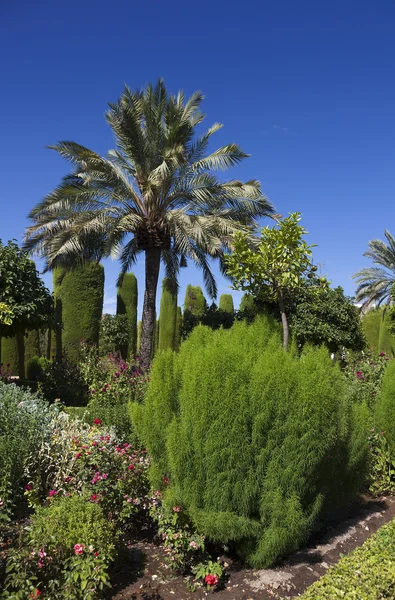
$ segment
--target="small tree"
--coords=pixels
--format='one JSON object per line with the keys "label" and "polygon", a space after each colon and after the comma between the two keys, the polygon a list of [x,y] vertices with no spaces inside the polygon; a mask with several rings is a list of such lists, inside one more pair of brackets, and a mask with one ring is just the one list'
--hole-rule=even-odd
{"label": "small tree", "polygon": [[9,241],[7,245],[3,245],[0,240],[0,304],[8,307],[7,311],[8,317],[4,318],[4,311],[0,320],[0,337],[7,337],[18,336],[19,362],[19,377],[24,378],[24,331],[29,331],[46,325],[49,321],[53,312],[52,296],[40,278],[34,262],[29,258],[27,253],[19,248],[15,241]]}
{"label": "small tree", "polygon": [[[288,321],[285,303],[285,293],[305,287],[313,276],[316,269],[312,264],[312,245],[308,246],[302,237],[308,232],[299,223],[301,219],[301,214],[296,212],[279,221],[276,227],[271,228],[267,227],[263,228],[261,237],[257,248],[252,249],[246,234],[240,234],[236,236],[232,254],[225,259],[228,271],[233,280],[233,289],[245,291],[262,300],[275,300],[279,307],[283,328],[283,345],[286,350],[288,345],[289,333]],[[318,284],[324,286],[326,282],[326,278],[317,278]]]}

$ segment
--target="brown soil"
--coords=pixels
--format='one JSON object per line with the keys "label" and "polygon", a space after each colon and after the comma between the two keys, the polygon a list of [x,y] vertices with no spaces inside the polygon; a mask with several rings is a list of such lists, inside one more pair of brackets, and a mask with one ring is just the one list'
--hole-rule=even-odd
{"label": "brown soil", "polygon": [[113,600],[197,600],[212,596],[219,600],[263,600],[277,598],[294,598],[325,573],[330,566],[338,562],[339,558],[359,546],[380,527],[395,517],[395,498],[391,497],[376,499],[366,497],[353,507],[347,515],[340,515],[314,538],[304,549],[300,550],[272,569],[256,570],[243,568],[241,564],[227,557],[222,557],[228,565],[224,582],[221,589],[207,593],[202,587],[192,592],[188,590],[187,583],[183,577],[174,575],[165,564],[163,548],[149,541],[149,537],[126,544],[112,573],[113,587],[108,597]]}

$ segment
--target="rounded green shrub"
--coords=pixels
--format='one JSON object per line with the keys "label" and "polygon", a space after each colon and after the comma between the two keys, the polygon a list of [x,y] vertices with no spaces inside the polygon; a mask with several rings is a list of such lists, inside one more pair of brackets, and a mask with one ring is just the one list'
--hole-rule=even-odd
{"label": "rounded green shrub", "polygon": [[62,347],[70,361],[78,362],[80,354],[80,343],[83,338],[90,344],[98,345],[103,304],[104,286],[104,269],[102,265],[94,263],[85,263],[68,270],[58,268],[54,274],[54,294],[56,315],[62,324],[61,335]]}
{"label": "rounded green shrub", "polygon": [[219,303],[219,309],[224,311],[228,313],[234,313],[234,306],[233,299],[231,294],[223,294],[220,296]]}
{"label": "rounded green shrub", "polygon": [[136,354],[137,350],[137,318],[138,296],[138,284],[136,276],[132,273],[128,273],[123,276],[121,285],[117,289],[117,304],[116,315],[127,315],[129,326],[129,344],[121,346],[121,352],[122,358],[127,359]]}
{"label": "rounded green shrub", "polygon": [[175,349],[176,326],[177,322],[177,290],[176,283],[173,281],[165,278],[162,283],[162,292],[160,304],[159,330],[158,343],[158,350],[160,351],[170,349]]}
{"label": "rounded green shrub", "polygon": [[140,438],[149,450],[152,460],[151,478],[157,486],[165,475],[171,482],[165,493],[187,511],[198,531],[214,541],[223,543],[236,542],[237,551],[254,567],[265,567],[304,543],[319,518],[336,504],[348,501],[363,483],[366,473],[368,414],[365,406],[354,408],[347,398],[344,378],[325,348],[307,348],[300,357],[294,350],[283,352],[279,325],[268,319],[259,318],[251,326],[243,321],[234,324],[232,329],[213,331],[199,325],[182,345],[179,353],[165,352],[157,356],[152,367],[150,384],[143,405],[131,407],[131,416]]}

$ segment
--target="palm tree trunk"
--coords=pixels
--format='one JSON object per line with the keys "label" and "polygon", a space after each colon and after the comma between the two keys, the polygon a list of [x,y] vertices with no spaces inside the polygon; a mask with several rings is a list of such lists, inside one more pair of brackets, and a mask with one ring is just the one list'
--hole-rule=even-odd
{"label": "palm tree trunk", "polygon": [[141,365],[144,369],[148,369],[150,365],[152,350],[153,336],[155,324],[156,298],[156,294],[160,268],[161,248],[150,248],[145,251],[145,288],[142,321],[142,328],[140,348],[140,355]]}
{"label": "palm tree trunk", "polygon": [[283,295],[281,290],[279,290],[278,293],[278,301],[280,310],[283,329],[283,346],[284,350],[287,350],[289,338],[289,329],[287,317],[285,310],[284,300]]}

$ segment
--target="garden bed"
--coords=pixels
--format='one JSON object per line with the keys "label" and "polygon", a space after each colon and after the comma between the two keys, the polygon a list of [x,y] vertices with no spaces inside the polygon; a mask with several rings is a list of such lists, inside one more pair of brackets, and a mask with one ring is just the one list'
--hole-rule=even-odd
{"label": "garden bed", "polygon": [[255,570],[245,569],[236,561],[226,558],[228,565],[226,581],[222,589],[208,593],[201,589],[190,591],[184,579],[176,576],[166,567],[164,551],[152,542],[149,535],[143,536],[140,540],[127,543],[112,573],[114,585],[108,597],[114,600],[168,600],[176,598],[180,600],[204,598],[213,594],[217,599],[240,600],[262,600],[277,598],[294,598],[304,592],[313,582],[326,573],[329,567],[337,563],[340,558],[361,545],[383,525],[395,518],[395,498],[389,497],[377,499],[366,497],[352,507],[347,516],[340,515],[341,520],[334,521],[316,536],[308,546],[292,555],[289,559],[272,569]]}

